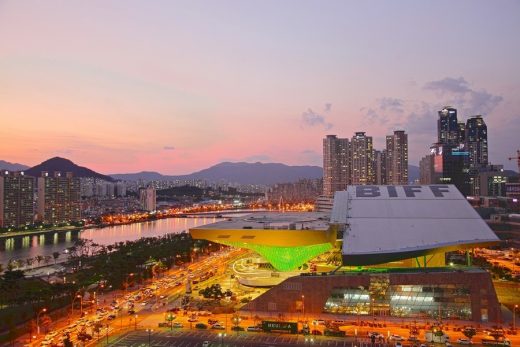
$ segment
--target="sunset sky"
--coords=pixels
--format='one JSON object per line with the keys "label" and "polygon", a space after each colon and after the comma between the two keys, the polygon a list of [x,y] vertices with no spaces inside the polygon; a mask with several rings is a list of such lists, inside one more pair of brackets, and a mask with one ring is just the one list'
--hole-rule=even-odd
{"label": "sunset sky", "polygon": [[506,160],[520,148],[520,1],[305,1],[301,0],[223,1],[108,1],[52,1],[0,0],[0,159],[33,166],[53,156],[61,156],[105,174],[152,170],[167,174],[185,174],[223,161],[278,162],[294,165],[322,165],[322,139],[327,133],[350,138],[355,131],[365,131],[374,138],[376,148],[383,149],[385,135],[402,128],[409,133],[410,164],[416,165],[436,138],[437,111],[447,104],[459,108],[459,119],[482,113],[488,126],[491,162],[515,169],[517,164]]}

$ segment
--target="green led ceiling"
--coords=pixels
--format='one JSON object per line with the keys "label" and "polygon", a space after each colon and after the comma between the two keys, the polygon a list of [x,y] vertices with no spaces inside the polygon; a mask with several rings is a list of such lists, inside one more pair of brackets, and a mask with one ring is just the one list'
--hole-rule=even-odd
{"label": "green led ceiling", "polygon": [[333,247],[330,243],[318,244],[305,246],[285,247],[280,247],[256,244],[240,242],[224,241],[219,240],[220,243],[239,248],[243,248],[250,249],[256,252],[266,259],[273,267],[279,271],[291,271],[296,269],[308,261],[327,251]]}

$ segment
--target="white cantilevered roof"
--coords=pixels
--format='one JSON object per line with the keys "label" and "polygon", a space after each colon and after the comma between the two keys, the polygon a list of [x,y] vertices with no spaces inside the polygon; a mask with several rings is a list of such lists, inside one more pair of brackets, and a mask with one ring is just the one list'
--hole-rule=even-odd
{"label": "white cantilevered roof", "polygon": [[442,249],[467,248],[497,242],[498,238],[454,185],[425,185],[423,186],[349,186],[346,191],[336,192],[330,223],[347,224],[343,239],[343,258],[345,264],[357,265],[374,264],[428,254]]}

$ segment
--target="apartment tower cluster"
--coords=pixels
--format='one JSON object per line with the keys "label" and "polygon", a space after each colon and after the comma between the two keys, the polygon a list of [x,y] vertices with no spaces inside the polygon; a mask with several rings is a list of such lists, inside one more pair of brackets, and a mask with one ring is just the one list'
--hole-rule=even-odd
{"label": "apartment tower cluster", "polygon": [[345,190],[348,185],[363,185],[372,184],[383,185],[388,184],[397,185],[408,184],[408,135],[402,130],[398,130],[386,137],[386,148],[380,151],[373,148],[373,138],[364,132],[356,132],[352,138],[339,138],[335,135],[327,135],[323,142],[324,179],[323,184],[323,194],[331,198],[336,191]]}
{"label": "apartment tower cluster", "polygon": [[39,222],[46,224],[60,224],[80,220],[81,216],[80,201],[80,180],[69,172],[65,173],[55,172],[51,175],[47,172],[42,172],[41,177],[37,178],[27,175],[23,172],[17,172],[3,171],[0,175],[0,227],[21,227]]}

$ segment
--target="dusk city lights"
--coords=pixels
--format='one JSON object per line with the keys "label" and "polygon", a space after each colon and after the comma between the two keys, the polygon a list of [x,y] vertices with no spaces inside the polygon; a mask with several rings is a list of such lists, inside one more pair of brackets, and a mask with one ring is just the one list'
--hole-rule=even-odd
{"label": "dusk city lights", "polygon": [[293,346],[378,347],[520,346],[520,155],[520,2],[515,0],[370,0],[202,1],[84,0],[0,0],[0,346],[23,347],[288,347]]}

